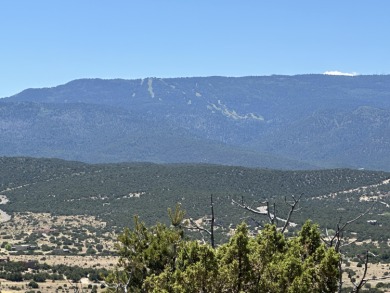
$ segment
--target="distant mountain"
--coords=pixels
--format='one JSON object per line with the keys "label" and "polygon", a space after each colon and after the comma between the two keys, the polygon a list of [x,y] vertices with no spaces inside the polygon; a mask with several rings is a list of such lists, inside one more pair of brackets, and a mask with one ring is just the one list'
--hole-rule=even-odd
{"label": "distant mountain", "polygon": [[243,77],[239,78],[220,77],[125,80],[80,79],[52,88],[28,89],[14,96],[0,100],[0,155],[15,156],[54,157],[91,162],[147,161],[163,163],[194,162],[290,169],[334,167],[366,168],[390,171],[390,76],[355,76],[299,75],[293,76]]}

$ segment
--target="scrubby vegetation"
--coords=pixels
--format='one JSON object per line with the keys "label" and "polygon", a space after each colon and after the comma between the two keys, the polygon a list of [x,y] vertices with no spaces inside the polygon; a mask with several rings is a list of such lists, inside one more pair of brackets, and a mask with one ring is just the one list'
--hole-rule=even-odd
{"label": "scrubby vegetation", "polygon": [[[306,171],[282,171],[208,165],[106,164],[96,165],[47,159],[17,158],[0,158],[0,187],[1,209],[12,215],[11,221],[4,223],[0,235],[1,252],[8,255],[42,255],[42,259],[55,255],[100,257],[113,255],[112,242],[125,227],[129,227],[121,236],[117,252],[121,257],[118,267],[109,277],[111,285],[124,286],[131,276],[130,284],[135,291],[142,288],[149,291],[190,292],[187,286],[198,277],[206,283],[192,285],[208,287],[207,292],[222,292],[240,288],[245,292],[259,292],[259,286],[273,290],[264,280],[271,279],[285,290],[295,292],[295,286],[324,289],[322,281],[312,277],[320,271],[320,265],[332,248],[320,242],[317,246],[318,252],[308,253],[299,241],[306,226],[309,230],[325,239],[337,233],[337,226],[365,213],[362,217],[350,224],[341,237],[344,243],[351,243],[336,252],[342,252],[343,262],[352,264],[350,275],[360,266],[364,269],[364,261],[360,256],[370,253],[369,263],[388,263],[390,252],[389,244],[390,234],[388,227],[390,184],[390,173],[345,169]],[[187,212],[186,218],[204,228],[210,223],[209,195],[213,193],[215,218],[215,249],[199,242],[199,233],[167,227],[166,210],[178,201]],[[44,280],[66,277],[76,280],[82,276],[98,276],[84,267],[73,270],[74,276],[51,265],[49,269],[40,269],[35,272],[26,271],[0,272],[5,279],[39,283]],[[231,202],[240,202],[259,212],[269,206],[268,212],[276,214],[276,223],[280,226],[289,209],[288,202],[292,195],[300,196],[299,207],[293,213],[290,224],[283,235],[273,226],[266,225],[269,219],[266,215],[254,214]],[[238,234],[247,242],[246,253],[247,268],[239,274],[241,281],[233,278],[232,265],[237,257]],[[273,252],[272,261],[261,259],[261,244],[276,238],[278,249]],[[131,221],[134,214],[140,215],[146,224]],[[321,231],[311,224],[304,224],[308,218],[319,224]],[[366,290],[379,290],[376,283]],[[255,274],[262,277],[253,282]],[[138,257],[130,257],[136,250]],[[236,226],[244,220],[247,224]],[[136,237],[145,239],[138,243]],[[275,238],[268,240],[272,232]],[[335,252],[334,259],[341,257]],[[163,223],[149,227],[159,221]],[[303,263],[295,263],[299,258]]]}
{"label": "scrubby vegetation", "polygon": [[[120,232],[123,227],[132,226],[132,216],[137,213],[149,225],[164,220],[167,208],[179,201],[187,211],[187,215],[195,220],[207,218],[209,211],[208,204],[210,194],[214,194],[216,223],[218,227],[216,231],[216,241],[221,243],[227,240],[230,229],[243,219],[247,219],[248,227],[251,231],[267,222],[267,218],[255,217],[246,211],[232,205],[232,199],[239,201],[243,200],[256,210],[265,201],[276,204],[276,215],[285,215],[288,209],[283,202],[285,197],[303,194],[300,203],[300,210],[294,213],[292,221],[300,227],[307,219],[311,219],[325,229],[334,230],[338,221],[348,220],[365,211],[376,202],[376,204],[365,217],[353,223],[343,236],[358,240],[356,245],[352,245],[345,250],[352,256],[366,249],[362,241],[372,240],[365,244],[378,253],[380,261],[388,261],[388,240],[390,236],[388,225],[390,186],[389,182],[390,174],[385,172],[343,169],[307,171],[284,171],[208,165],[106,164],[91,165],[82,163],[48,159],[16,158],[1,158],[0,182],[2,193],[10,200],[0,208],[10,214],[20,212],[50,213],[55,216],[64,215],[85,215],[94,216],[105,224],[100,227],[85,228],[98,238],[108,231]],[[82,240],[85,231],[74,228],[68,238]],[[48,246],[68,245],[70,239],[58,238]],[[93,249],[100,254],[96,239]],[[51,227],[61,232],[61,224]],[[289,232],[294,233],[294,227],[289,227]]]}
{"label": "scrubby vegetation", "polygon": [[78,266],[56,265],[51,266],[45,263],[40,263],[36,261],[29,261],[25,262],[19,261],[8,261],[1,264],[0,275],[0,279],[3,279],[16,282],[28,281],[31,280],[30,284],[40,283],[48,281],[64,280],[65,278],[75,283],[79,282],[81,278],[89,278],[90,281],[97,282],[103,281],[103,280],[108,274],[108,270],[104,268],[83,268]]}
{"label": "scrubby vegetation", "polygon": [[183,237],[183,230],[179,227],[168,227],[162,224],[158,224],[148,228],[136,218],[134,230],[126,229],[119,238],[119,243],[117,247],[120,258],[117,269],[108,276],[109,287],[112,292],[242,292],[312,292],[333,292],[337,290],[339,273],[338,266],[340,256],[332,248],[328,248],[321,242],[320,233],[317,226],[307,222],[296,236],[287,238],[272,225],[268,225],[257,235],[250,237],[247,224],[239,224],[228,242],[214,249],[208,244],[192,241]]}

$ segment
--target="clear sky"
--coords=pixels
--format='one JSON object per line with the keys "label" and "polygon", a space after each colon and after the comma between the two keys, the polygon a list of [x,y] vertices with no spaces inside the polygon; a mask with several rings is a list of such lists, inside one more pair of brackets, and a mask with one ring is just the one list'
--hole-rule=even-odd
{"label": "clear sky", "polygon": [[9,96],[29,87],[50,87],[79,78],[125,78],[203,76],[219,75],[230,76],[317,73],[333,70],[363,74],[390,74],[390,0],[329,0],[325,1],[307,0],[153,0],[65,0],[5,0],[0,2],[0,97]]}

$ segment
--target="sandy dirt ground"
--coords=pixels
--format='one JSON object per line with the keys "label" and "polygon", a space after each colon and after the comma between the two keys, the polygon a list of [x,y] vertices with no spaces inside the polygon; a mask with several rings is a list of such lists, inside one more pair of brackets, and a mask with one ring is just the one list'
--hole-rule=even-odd
{"label": "sandy dirt ground", "polygon": [[75,256],[67,255],[69,256],[55,255],[10,255],[9,257],[11,261],[37,261],[40,263],[46,263],[49,265],[57,265],[62,264],[70,266],[77,266],[85,268],[94,267],[111,269],[118,261],[118,257],[110,256],[109,257],[105,256]]}
{"label": "sandy dirt ground", "polygon": [[[30,289],[28,285],[29,282],[11,282],[4,280],[0,279],[0,283],[1,283],[0,287],[1,293],[23,293],[30,290],[34,290],[36,293],[39,289],[40,292],[45,293],[79,292],[91,292],[91,290],[86,282],[83,283],[73,284],[65,280],[63,281],[54,281],[56,282],[49,281],[42,283],[38,283],[39,288],[35,289]],[[100,284],[96,284],[98,293],[106,291],[100,287]],[[78,291],[75,291],[75,288],[78,288]]]}
{"label": "sandy dirt ground", "polygon": [[[390,284],[390,278],[390,264],[383,264],[379,263],[377,264],[368,264],[368,268],[367,272],[366,279],[371,279],[375,278],[377,280],[370,280],[369,283],[373,289],[377,284],[381,282],[385,284]],[[364,272],[364,267],[357,267],[358,262],[351,262],[349,268],[356,272],[355,276],[356,280],[360,280]],[[346,273],[343,274],[344,287],[353,287]],[[390,293],[390,288],[388,289],[382,289],[386,292]],[[380,279],[385,278],[387,279]]]}

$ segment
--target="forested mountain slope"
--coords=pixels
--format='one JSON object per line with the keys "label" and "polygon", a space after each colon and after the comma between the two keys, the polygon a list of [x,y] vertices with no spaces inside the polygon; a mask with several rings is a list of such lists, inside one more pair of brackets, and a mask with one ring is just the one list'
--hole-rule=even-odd
{"label": "forested mountain slope", "polygon": [[52,88],[26,90],[14,96],[0,100],[0,138],[2,142],[0,154],[53,157],[94,162],[150,161],[163,163],[195,162],[291,169],[331,167],[345,167],[390,170],[390,76],[354,76],[299,75],[295,76],[273,76],[233,78],[221,77],[121,80],[82,79]]}

